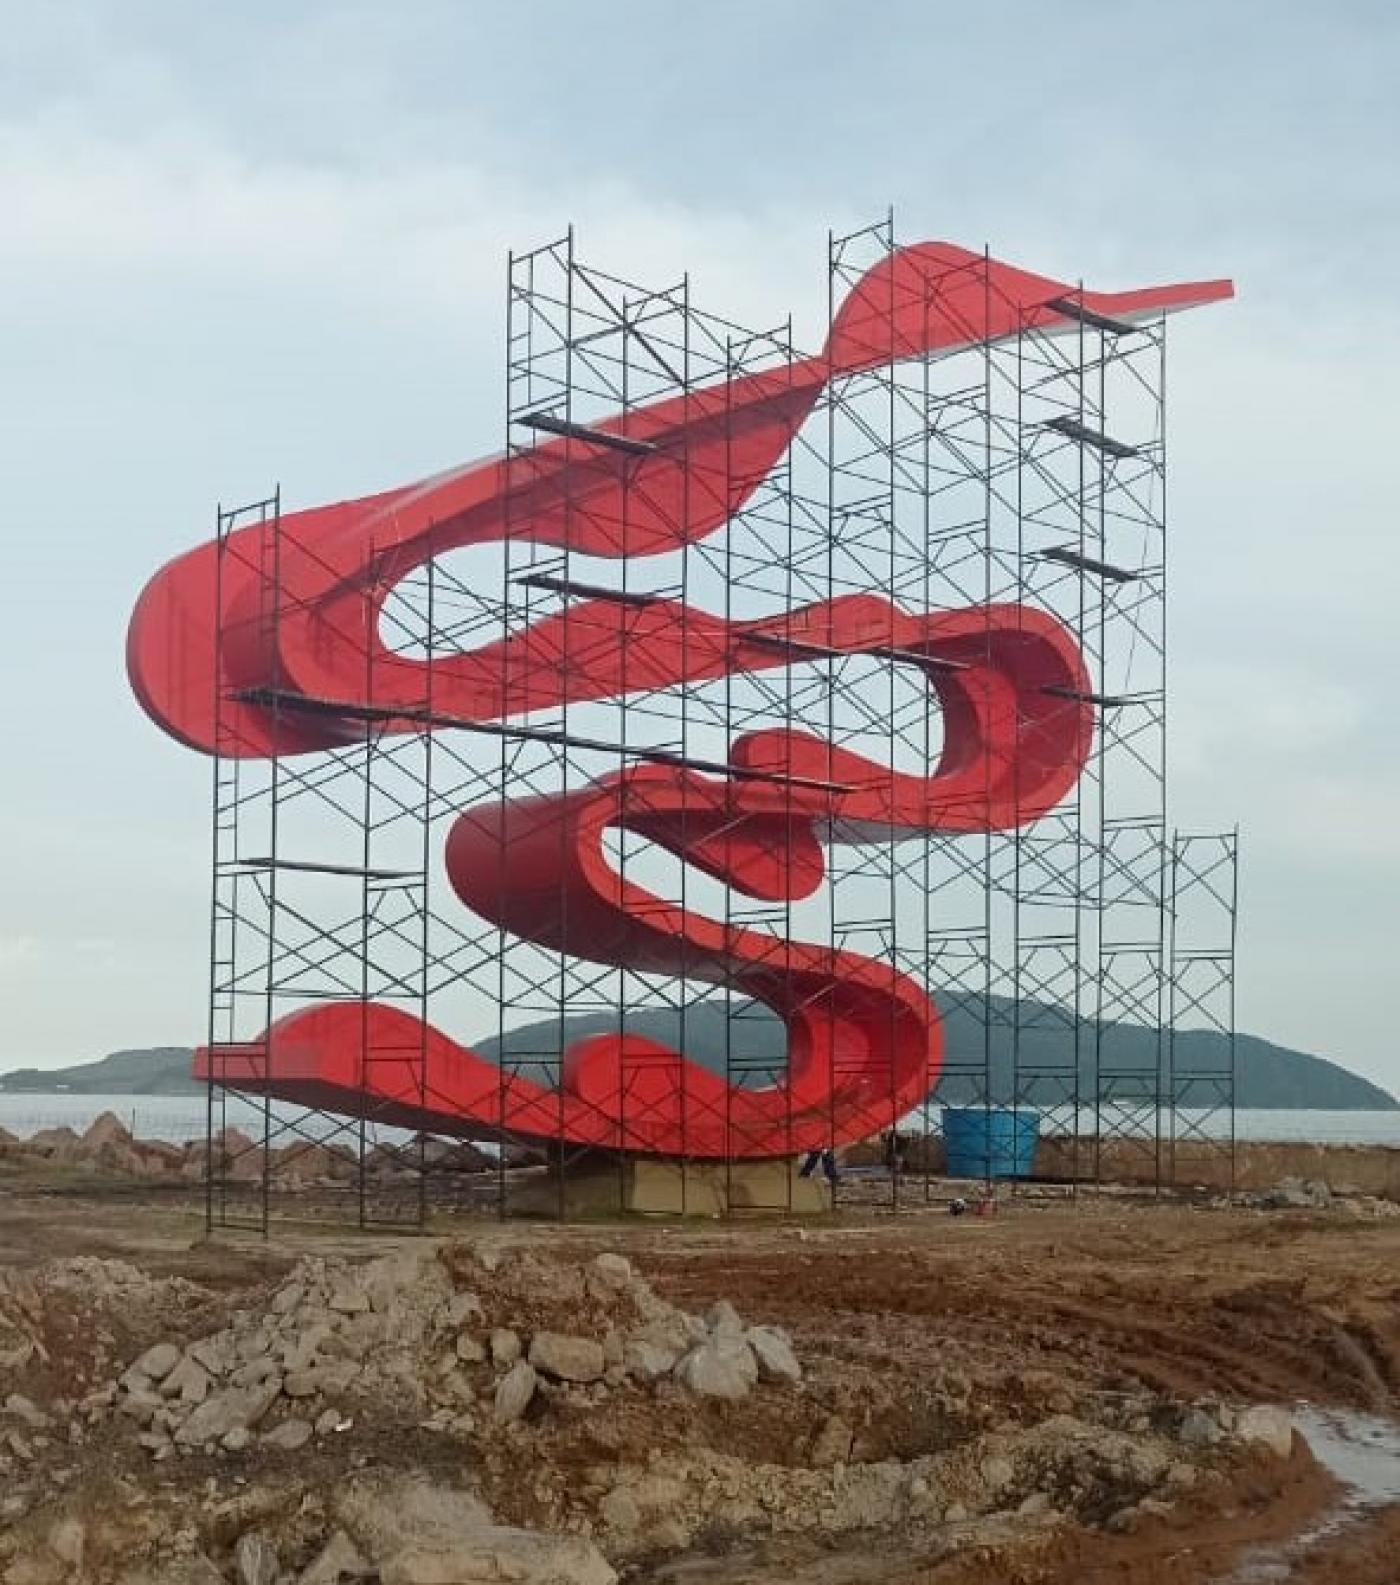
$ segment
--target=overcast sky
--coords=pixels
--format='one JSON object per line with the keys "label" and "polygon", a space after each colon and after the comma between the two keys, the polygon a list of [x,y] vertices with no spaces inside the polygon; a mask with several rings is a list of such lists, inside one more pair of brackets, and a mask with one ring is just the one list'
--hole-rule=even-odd
{"label": "overcast sky", "polygon": [[258,497],[280,480],[290,505],[311,505],[400,483],[499,446],[504,253],[577,226],[587,258],[642,281],[690,271],[698,301],[745,322],[768,323],[793,308],[809,342],[819,341],[826,231],[872,220],[894,201],[903,238],[947,238],[1101,288],[1231,273],[1239,300],[1175,322],[1171,368],[1175,805],[1181,823],[1244,824],[1241,1027],[1318,1051],[1400,1088],[1392,994],[1400,865],[1395,356],[1400,342],[1400,12],[1387,1],[951,6],[928,0],[662,0],[584,5],[555,0],[249,1],[221,7],[149,0],[3,0],[0,60],[0,514],[5,546],[0,824],[0,1067],[87,1059],[119,1046],[195,1042],[204,1024],[208,763],[161,736],[127,694],[121,648],[131,600],[158,563],[206,535],[215,502]]}

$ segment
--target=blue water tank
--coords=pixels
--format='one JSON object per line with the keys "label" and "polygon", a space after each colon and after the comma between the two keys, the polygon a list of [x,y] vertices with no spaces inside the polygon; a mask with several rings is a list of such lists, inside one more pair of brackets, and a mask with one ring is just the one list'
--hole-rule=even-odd
{"label": "blue water tank", "polygon": [[945,1107],[942,1111],[947,1176],[957,1178],[1018,1178],[1031,1176],[1039,1133],[1040,1117],[1036,1111],[1002,1108],[973,1107],[961,1108]]}

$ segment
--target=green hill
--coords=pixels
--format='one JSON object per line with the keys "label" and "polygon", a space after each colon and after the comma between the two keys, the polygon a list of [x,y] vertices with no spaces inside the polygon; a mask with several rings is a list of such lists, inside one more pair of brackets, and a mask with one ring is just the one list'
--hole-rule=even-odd
{"label": "green hill", "polygon": [[[1237,1106],[1244,1109],[1395,1110],[1400,1102],[1385,1090],[1326,1059],[1243,1034],[1236,1041]],[[750,1082],[761,1083],[783,1062],[786,1036],[778,1019],[759,1003],[690,1003],[683,1020],[675,1009],[641,1008],[628,1012],[627,1030],[685,1049],[694,1060],[723,1072],[727,1049],[750,1067]],[[115,1095],[184,1095],[203,1090],[190,1076],[192,1050],[181,1046],[118,1051],[100,1060],[54,1071],[27,1068],[0,1075],[0,1093],[77,1093]],[[1070,1036],[1055,1008],[1030,1003],[1022,1022],[1022,1071],[1041,1074],[1042,1096],[1059,1098],[1073,1091]],[[979,1098],[984,1037],[981,1020],[971,1009],[945,1010],[946,1062],[939,1098],[956,1105]],[[1099,1033],[1099,1050],[1105,1068],[1156,1071],[1156,1036],[1141,1026],[1105,1023]],[[543,1079],[558,1055],[560,1024],[551,1018],[508,1032],[503,1046],[512,1060]],[[1218,1033],[1187,1029],[1176,1036],[1175,1057],[1178,1073],[1219,1074],[1228,1060],[1226,1042]],[[1002,1102],[1012,1099],[1012,1004],[993,998],[991,1044],[992,1099]],[[617,1028],[617,1019],[610,1014],[585,1014],[567,1020],[568,1041]],[[1079,1093],[1092,1094],[1094,1063],[1093,1025],[1081,1033]],[[478,1044],[482,1054],[496,1058],[501,1042],[486,1039]],[[1212,1085],[1203,1079],[1201,1097],[1209,1096]]]}
{"label": "green hill", "polygon": [[62,1069],[43,1070],[31,1067],[0,1074],[0,1093],[69,1093],[115,1095],[178,1095],[202,1092],[204,1087],[191,1077],[193,1050],[187,1047],[159,1047],[117,1051],[99,1060]]}
{"label": "green hill", "polygon": [[[1236,1105],[1243,1109],[1396,1110],[1400,1099],[1329,1060],[1244,1034],[1236,1037]],[[675,1009],[641,1008],[628,1013],[627,1031],[685,1049],[694,1060],[723,1072],[727,1050],[752,1069],[782,1063],[786,1038],[780,1021],[761,1004],[697,1002],[686,1007],[684,1021]],[[1041,1076],[1041,1095],[1059,1099],[1072,1092],[1074,1059],[1069,1034],[1057,1009],[1030,1003],[1022,1021],[1021,1061],[1023,1075],[1033,1070]],[[985,1038],[980,1009],[945,1008],[945,1071],[938,1098],[953,1105],[980,1099]],[[1186,1029],[1175,1036],[1176,1071],[1202,1075],[1196,1094],[1184,1093],[1184,1103],[1212,1104],[1210,1076],[1228,1068],[1228,1043],[1218,1032]],[[1106,1022],[1099,1031],[1099,1057],[1105,1069],[1156,1072],[1157,1035],[1142,1026]],[[992,1100],[1005,1103],[1013,1098],[1011,1002],[993,997],[990,1064]],[[503,1047],[513,1061],[524,1065],[558,1058],[559,1021],[545,1020],[506,1033]],[[616,1029],[618,1020],[610,1014],[587,1014],[568,1019],[568,1040]],[[1081,1035],[1079,1088],[1082,1096],[1092,1095],[1095,1058],[1092,1023]],[[497,1057],[501,1041],[481,1041],[482,1054]],[[752,1074],[752,1083],[767,1082],[767,1073]]]}

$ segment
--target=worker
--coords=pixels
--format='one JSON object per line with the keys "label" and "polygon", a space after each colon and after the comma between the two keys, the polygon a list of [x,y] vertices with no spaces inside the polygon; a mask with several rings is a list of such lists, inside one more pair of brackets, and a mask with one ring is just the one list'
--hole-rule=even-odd
{"label": "worker", "polygon": [[800,1171],[800,1177],[807,1178],[813,1176],[819,1167],[830,1184],[834,1185],[839,1181],[839,1177],[834,1150],[828,1148],[823,1150],[813,1150],[807,1153]]}

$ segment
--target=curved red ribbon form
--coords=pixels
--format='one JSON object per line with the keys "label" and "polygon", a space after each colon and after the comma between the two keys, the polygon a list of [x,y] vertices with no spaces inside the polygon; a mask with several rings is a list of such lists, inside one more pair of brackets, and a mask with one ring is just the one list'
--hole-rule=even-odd
{"label": "curved red ribbon form", "polygon": [[[1014,604],[914,616],[876,595],[845,596],[758,621],[728,621],[665,598],[638,604],[587,598],[498,641],[432,663],[389,649],[378,632],[385,601],[408,574],[448,550],[517,536],[596,557],[634,557],[672,551],[729,523],[775,466],[833,377],[1031,330],[1074,326],[1065,304],[1121,320],[1229,296],[1229,283],[1215,282],[1115,294],[1085,293],[942,243],[893,251],[847,297],[823,355],[658,402],[600,427],[654,449],[626,450],[574,436],[468,466],[415,485],[247,527],[188,553],[161,570],[141,595],[129,627],[128,673],[141,705],[168,732],[198,750],[248,757],[319,752],[363,739],[366,708],[382,732],[423,730],[413,715],[431,696],[434,716],[498,722],[540,709],[794,664],[775,639],[852,654],[894,650],[922,667],[944,714],[944,747],[930,776],[902,774],[805,731],[761,730],[731,744],[731,765],[792,781],[707,776],[687,767],[629,767],[576,792],[467,809],[447,840],[446,871],[465,904],[519,938],[588,960],[728,987],[769,1005],[788,1027],[788,1072],[783,1084],[743,1089],[652,1040],[607,1034],[568,1047],[557,1088],[510,1074],[395,1007],[345,1001],[299,1010],[278,1021],[259,1044],[200,1054],[200,1069],[231,1085],[354,1115],[465,1137],[514,1136],[699,1158],[779,1155],[844,1141],[889,1125],[929,1093],[942,1060],[939,1018],[926,992],[887,963],[716,921],[655,896],[616,872],[603,853],[606,830],[627,827],[752,897],[778,901],[811,896],[825,876],[824,844],[1011,828],[1053,809],[1080,776],[1093,737],[1089,682],[1074,638],[1047,613]],[[278,711],[259,690],[298,696],[304,708]],[[277,621],[265,609],[273,566]]]}

